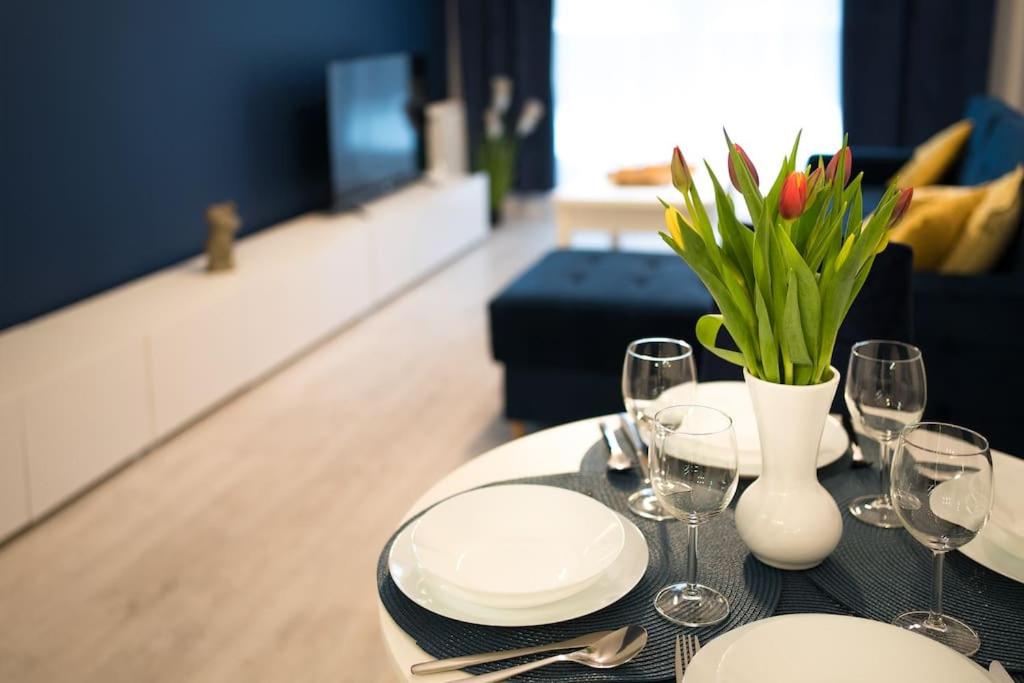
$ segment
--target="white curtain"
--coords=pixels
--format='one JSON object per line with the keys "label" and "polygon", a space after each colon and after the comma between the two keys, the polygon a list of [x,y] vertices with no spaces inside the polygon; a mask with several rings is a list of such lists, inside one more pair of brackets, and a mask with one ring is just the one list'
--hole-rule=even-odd
{"label": "white curtain", "polygon": [[616,167],[669,161],[672,145],[680,145],[690,164],[707,158],[717,174],[725,165],[724,125],[733,140],[743,146],[759,169],[762,185],[770,184],[798,129],[803,129],[801,160],[811,153],[837,150],[842,140],[839,79],[841,0],[555,0],[554,21],[555,141],[560,183],[601,177]]}

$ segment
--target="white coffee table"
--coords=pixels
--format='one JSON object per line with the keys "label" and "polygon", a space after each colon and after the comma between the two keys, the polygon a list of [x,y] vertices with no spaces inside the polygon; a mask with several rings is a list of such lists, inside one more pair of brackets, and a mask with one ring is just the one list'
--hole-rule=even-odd
{"label": "white coffee table", "polygon": [[[653,235],[664,227],[664,210],[657,197],[681,207],[683,203],[678,191],[670,185],[662,186],[616,186],[604,177],[592,180],[573,181],[557,188],[554,194],[558,246],[565,247],[570,245],[575,230],[593,230],[609,232],[613,248],[617,248],[621,232],[642,232]],[[714,195],[710,181],[699,175],[695,179],[707,212],[713,221],[715,216]]]}

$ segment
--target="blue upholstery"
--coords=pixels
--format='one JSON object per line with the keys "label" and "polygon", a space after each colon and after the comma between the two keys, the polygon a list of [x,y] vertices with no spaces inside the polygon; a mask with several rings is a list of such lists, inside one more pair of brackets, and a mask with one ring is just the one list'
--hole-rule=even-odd
{"label": "blue upholstery", "polygon": [[619,381],[624,351],[630,340],[647,336],[674,336],[692,341],[696,320],[711,308],[711,299],[697,277],[675,255],[570,250],[550,253],[515,280],[490,305],[490,325],[493,356],[506,365],[506,414],[508,418],[554,423],[622,409]]}
{"label": "blue upholstery", "polygon": [[626,343],[638,337],[659,335],[690,336],[697,318],[708,311],[712,301],[697,277],[673,255],[564,250],[550,253],[511,284],[490,306],[492,345],[495,358],[506,363],[519,363],[529,366],[619,371]]}
{"label": "blue upholstery", "polygon": [[977,96],[969,101],[965,116],[972,121],[974,128],[968,141],[958,180],[959,185],[976,185],[993,180],[1011,171],[1019,164],[1024,162],[1024,116],[996,98]]}
{"label": "blue upholstery", "polygon": [[[676,255],[564,250],[552,252],[515,280],[489,305],[493,357],[505,365],[505,414],[512,419],[556,423],[622,410],[620,375],[626,344],[645,336],[673,336],[695,343],[694,330],[698,317],[712,310],[713,302],[693,272]],[[850,345],[863,338],[912,338],[912,323],[910,289],[911,254],[908,248],[895,244],[879,256],[861,294],[840,331],[834,362],[844,371]],[[723,366],[717,358],[704,356],[697,350],[698,374],[703,380],[741,377],[736,366]]]}

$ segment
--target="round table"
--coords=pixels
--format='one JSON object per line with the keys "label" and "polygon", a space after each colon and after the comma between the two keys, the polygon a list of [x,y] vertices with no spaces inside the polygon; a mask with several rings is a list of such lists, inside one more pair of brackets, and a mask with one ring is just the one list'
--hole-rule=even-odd
{"label": "round table", "polygon": [[[591,445],[600,438],[599,422],[610,416],[582,420],[541,431],[504,444],[469,461],[441,479],[418,499],[403,517],[403,521],[428,506],[453,494],[494,482],[529,476],[538,476],[578,471],[582,457]],[[409,671],[412,664],[432,659],[403,631],[399,628],[378,599],[379,623],[387,651],[400,681],[425,681],[423,676],[413,678]],[[434,674],[429,677],[430,682],[450,681],[467,677],[464,672],[456,671],[444,674]]]}

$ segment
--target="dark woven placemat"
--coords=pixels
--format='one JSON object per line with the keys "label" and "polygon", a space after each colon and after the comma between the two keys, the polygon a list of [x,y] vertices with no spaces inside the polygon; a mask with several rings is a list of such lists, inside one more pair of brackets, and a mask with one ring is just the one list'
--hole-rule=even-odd
{"label": "dark woven placemat", "polygon": [[[877,471],[862,468],[827,477],[821,482],[836,499],[843,513],[843,536],[837,549],[819,566],[805,572],[810,580],[832,598],[856,615],[888,622],[903,611],[928,609],[931,601],[932,560],[930,552],[902,529],[880,529],[859,522],[848,513],[847,505],[852,498],[877,491],[879,486]],[[975,659],[986,666],[993,659],[999,659],[1008,670],[1024,673],[1024,585],[981,566],[960,553],[953,552],[946,554],[943,587],[944,610],[971,625],[980,635],[982,646]]]}
{"label": "dark woven placemat", "polygon": [[[902,612],[929,608],[931,597],[931,554],[902,529],[878,529],[855,520],[847,511],[848,502],[856,497],[877,491],[880,485],[877,470],[870,468],[851,469],[849,453],[844,458],[819,470],[819,479],[837,501],[843,514],[844,532],[837,550],[819,566],[804,572],[783,572],[783,586],[775,614],[812,612],[854,615],[889,622]],[[1006,668],[1024,679],[1024,585],[985,568],[959,553],[953,552],[946,555],[943,592],[945,611],[965,621],[977,630],[983,645],[974,659],[985,666],[993,659],[1001,661]],[[581,463],[581,472],[604,473],[611,484],[629,493],[640,485],[636,472],[607,472],[608,448],[600,439],[588,449]],[[742,481],[733,504],[750,482]]]}
{"label": "dark woven placemat", "polygon": [[[580,618],[544,626],[516,628],[478,626],[442,617],[422,608],[402,594],[388,573],[387,558],[394,536],[385,547],[378,562],[378,590],[382,603],[400,628],[431,656],[438,658],[542,644],[631,623],[643,625],[649,632],[648,646],[635,660],[615,670],[599,671],[565,663],[529,673],[521,680],[577,682],[592,681],[660,681],[672,678],[672,648],[681,628],[663,619],[653,608],[653,597],[663,586],[680,581],[685,575],[686,528],[679,522],[658,523],[633,517],[629,517],[647,537],[651,563],[639,584],[619,601],[599,611]],[[723,632],[773,614],[782,588],[782,573],[757,562],[748,552],[736,533],[731,509],[701,527],[699,543],[699,579],[721,591],[729,600],[732,610],[729,618],[720,625],[694,631],[705,642]],[[584,493],[623,513],[626,509],[626,492],[609,484],[606,476],[574,473],[516,480],[515,483],[532,483],[558,486]],[[470,668],[474,674],[514,665],[515,660]]]}

